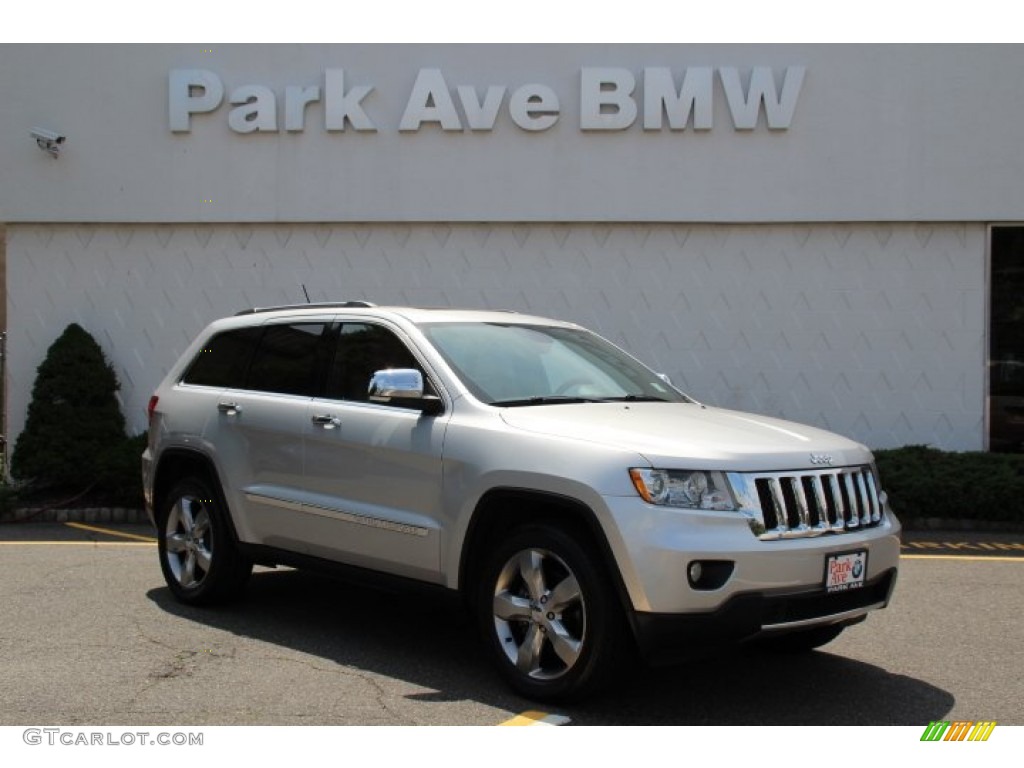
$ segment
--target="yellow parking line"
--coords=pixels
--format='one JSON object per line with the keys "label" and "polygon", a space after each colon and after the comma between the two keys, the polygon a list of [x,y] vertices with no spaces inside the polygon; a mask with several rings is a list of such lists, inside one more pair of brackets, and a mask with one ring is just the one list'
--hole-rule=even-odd
{"label": "yellow parking line", "polygon": [[114,542],[102,541],[0,541],[0,547],[11,546],[65,546],[88,547],[144,547],[149,548],[156,545],[156,541],[118,541]]}
{"label": "yellow parking line", "polygon": [[571,720],[567,716],[536,711],[525,711],[506,721],[499,724],[501,726],[528,726],[543,725],[554,726],[567,724]]}
{"label": "yellow parking line", "polygon": [[1014,562],[1024,563],[1024,557],[983,556],[957,555],[931,554],[929,555],[917,554],[901,554],[899,559],[918,560],[952,560],[975,561]]}
{"label": "yellow parking line", "polygon": [[73,522],[68,522],[64,524],[69,527],[88,531],[101,533],[112,536],[151,543],[156,543],[156,538],[149,536],[144,536],[122,532],[110,529]]}

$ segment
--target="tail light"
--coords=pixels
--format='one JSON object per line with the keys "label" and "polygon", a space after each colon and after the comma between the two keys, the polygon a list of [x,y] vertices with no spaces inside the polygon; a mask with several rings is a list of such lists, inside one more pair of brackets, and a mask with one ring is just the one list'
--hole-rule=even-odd
{"label": "tail light", "polygon": [[153,419],[155,410],[158,403],[159,399],[157,395],[153,395],[149,400],[147,408],[147,415],[150,426],[152,426]]}

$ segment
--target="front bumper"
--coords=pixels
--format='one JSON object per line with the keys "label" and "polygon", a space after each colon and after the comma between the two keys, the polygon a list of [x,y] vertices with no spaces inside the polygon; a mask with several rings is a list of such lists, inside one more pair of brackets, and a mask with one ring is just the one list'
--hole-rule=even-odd
{"label": "front bumper", "polygon": [[[760,540],[752,531],[745,516],[739,513],[684,510],[650,505],[635,497],[603,497],[610,523],[604,527],[633,609],[639,612],[662,613],[714,612],[733,596],[742,593],[804,591],[822,587],[826,558],[832,554],[862,549],[868,552],[866,581],[871,582],[899,564],[899,522],[888,511],[874,527],[798,539]],[[688,582],[687,569],[693,560],[728,562],[733,566],[727,580],[715,589],[693,589]]]}
{"label": "front bumper", "polygon": [[860,589],[830,594],[821,589],[775,592],[753,592],[734,595],[713,611],[685,614],[633,613],[632,621],[640,653],[649,663],[672,663],[767,634],[813,626],[838,625],[846,626],[862,621],[869,611],[887,606],[896,581],[897,571],[893,567],[867,583]]}

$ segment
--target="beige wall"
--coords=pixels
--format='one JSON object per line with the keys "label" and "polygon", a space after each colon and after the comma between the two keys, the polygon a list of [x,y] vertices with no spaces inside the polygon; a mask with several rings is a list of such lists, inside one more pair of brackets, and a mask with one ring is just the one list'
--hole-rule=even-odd
{"label": "beige wall", "polygon": [[210,320],[256,305],[303,302],[303,283],[312,300],[366,299],[379,303],[512,309],[580,322],[623,346],[697,398],[712,404],[805,421],[847,434],[877,448],[922,442],[949,449],[984,448],[985,340],[985,226],[970,224],[751,225],[469,224],[354,225],[8,225],[10,437],[23,425],[34,374],[48,347],[69,322],[78,322],[95,336],[118,371],[125,415],[134,431],[145,427],[144,408],[153,388],[197,332]]}
{"label": "beige wall", "polygon": [[[675,222],[1018,221],[1024,192],[1024,153],[1019,152],[1024,99],[1019,98],[1024,45],[210,45],[0,45],[0,169],[0,220],[12,222],[401,222],[504,221]],[[643,129],[645,69],[669,69],[678,89],[685,71],[713,69],[713,128]],[[456,108],[462,130],[445,130],[434,122],[404,133],[399,127],[419,73],[432,67],[441,70],[453,103],[462,104],[458,86],[471,88],[478,101],[491,86],[507,88],[492,130],[470,130],[465,107]],[[789,66],[807,69],[789,129],[770,129],[763,113],[752,130],[737,130],[720,73],[734,67],[745,83],[758,66],[771,68],[778,89]],[[621,131],[581,129],[583,68],[608,68],[636,78],[637,120]],[[224,100],[214,113],[193,115],[191,132],[172,132],[169,120],[169,72],[182,69],[211,71],[223,85]],[[362,103],[376,131],[327,131],[327,69],[344,69],[344,91],[373,86]],[[511,94],[529,83],[548,86],[560,101],[560,120],[546,131],[525,131],[508,116]],[[229,126],[232,93],[243,102],[252,85],[275,100],[276,132],[240,134]],[[303,130],[285,130],[287,88],[320,88],[324,99],[306,107]],[[29,132],[36,126],[67,135],[58,160],[39,150]]]}
{"label": "beige wall", "polygon": [[7,327],[7,306],[6,289],[7,285],[6,278],[7,265],[6,256],[6,229],[4,225],[0,223],[0,296],[2,296],[2,300],[0,300],[0,332],[5,331]]}

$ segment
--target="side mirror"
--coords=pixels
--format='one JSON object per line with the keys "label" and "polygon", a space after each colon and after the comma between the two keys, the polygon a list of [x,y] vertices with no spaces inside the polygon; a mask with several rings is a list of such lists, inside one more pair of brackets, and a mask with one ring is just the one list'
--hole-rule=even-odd
{"label": "side mirror", "polygon": [[415,369],[387,369],[376,371],[371,378],[368,389],[369,401],[389,404],[419,410],[431,416],[443,412],[443,402],[433,395],[426,395],[422,373]]}

